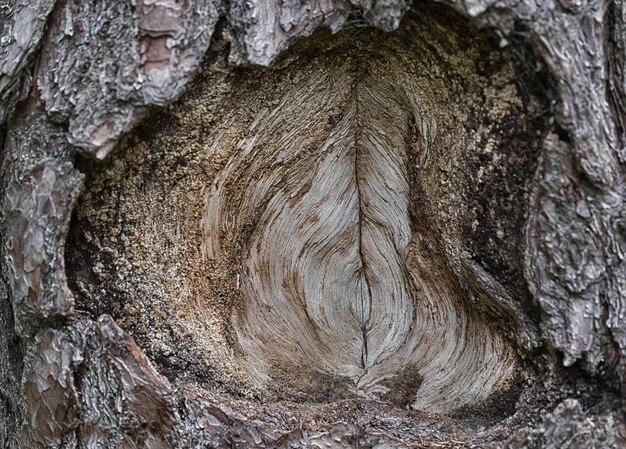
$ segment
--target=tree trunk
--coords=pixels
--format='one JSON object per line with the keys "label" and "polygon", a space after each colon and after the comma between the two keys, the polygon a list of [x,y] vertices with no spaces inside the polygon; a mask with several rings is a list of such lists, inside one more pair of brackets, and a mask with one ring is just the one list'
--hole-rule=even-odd
{"label": "tree trunk", "polygon": [[557,2],[469,0],[464,2],[353,1],[115,2],[9,0],[0,6],[0,102],[2,181],[0,324],[0,448],[417,447],[625,447],[624,395],[626,384],[626,216],[625,210],[626,6],[621,0]]}

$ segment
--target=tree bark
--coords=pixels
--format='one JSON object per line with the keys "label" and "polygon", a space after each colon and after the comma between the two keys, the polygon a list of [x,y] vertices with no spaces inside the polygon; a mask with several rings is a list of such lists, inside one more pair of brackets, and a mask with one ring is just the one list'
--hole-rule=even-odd
{"label": "tree bark", "polygon": [[626,220],[625,195],[626,7],[621,0],[428,2],[386,1],[112,2],[11,0],[0,6],[0,103],[2,178],[0,324],[0,448],[408,447],[625,447],[624,393],[626,386]]}

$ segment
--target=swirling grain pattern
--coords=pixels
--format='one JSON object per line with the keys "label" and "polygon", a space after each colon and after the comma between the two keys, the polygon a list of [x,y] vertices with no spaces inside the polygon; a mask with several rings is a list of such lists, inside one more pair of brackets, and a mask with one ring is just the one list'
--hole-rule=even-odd
{"label": "swirling grain pattern", "polygon": [[[388,400],[402,390],[406,403],[423,410],[445,412],[485,398],[513,371],[513,356],[502,340],[471,310],[444,259],[426,248],[428,237],[410,217],[411,159],[425,161],[436,136],[437,120],[424,111],[424,96],[433,95],[400,61],[381,61],[373,54],[356,62],[349,58],[334,61],[334,71],[315,73],[284,94],[276,106],[259,112],[238,148],[206,192],[206,206],[203,222],[207,257],[215,258],[239,245],[243,255],[241,285],[246,299],[242,308],[234,310],[232,318],[246,371],[257,387],[271,389],[276,377],[293,384],[314,382],[317,374],[337,379],[353,394]],[[413,144],[412,123],[419,129],[419,144]],[[211,147],[229,145],[218,136]]]}

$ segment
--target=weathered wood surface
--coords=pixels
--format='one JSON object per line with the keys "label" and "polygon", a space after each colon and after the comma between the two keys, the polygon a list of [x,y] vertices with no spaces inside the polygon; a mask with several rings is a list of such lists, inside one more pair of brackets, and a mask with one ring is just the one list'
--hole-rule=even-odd
{"label": "weathered wood surface", "polygon": [[[156,372],[132,340],[107,316],[95,321],[76,314],[65,277],[64,248],[70,217],[83,181],[74,164],[76,153],[104,159],[123,135],[135,126],[148,107],[166,105],[178,97],[204,58],[219,20],[231,46],[230,63],[269,65],[299,37],[306,36],[321,26],[337,30],[356,21],[389,30],[396,28],[409,6],[405,1],[355,2],[211,2],[105,3],[76,0],[60,2],[0,2],[0,118],[2,122],[2,247],[0,391],[0,446],[9,448],[20,447],[233,447],[355,447],[404,447],[412,431],[414,444],[446,438],[445,432],[427,430],[393,413],[377,428],[376,418],[366,411],[360,421],[301,427],[288,412],[279,417],[199,390],[172,386]],[[624,163],[626,158],[624,117],[626,49],[624,31],[625,7],[623,1],[472,1],[449,3],[479,26],[487,25],[500,30],[503,45],[521,40],[545,63],[556,88],[554,125],[543,144],[531,196],[531,212],[526,226],[525,277],[535,302],[515,307],[537,307],[540,336],[518,324],[522,346],[557,355],[567,367],[580,362],[586,370],[580,381],[591,392],[605,388],[583,376],[596,375],[612,384],[608,394],[618,399],[626,381],[626,296]],[[624,438],[623,412],[612,402],[604,409],[584,410],[576,399],[567,399],[543,420],[521,425],[514,435],[499,435],[496,428],[473,437],[476,445],[560,447],[617,447]],[[480,278],[482,272],[468,269],[468,278]],[[494,296],[504,303],[511,300],[506,293]]]}

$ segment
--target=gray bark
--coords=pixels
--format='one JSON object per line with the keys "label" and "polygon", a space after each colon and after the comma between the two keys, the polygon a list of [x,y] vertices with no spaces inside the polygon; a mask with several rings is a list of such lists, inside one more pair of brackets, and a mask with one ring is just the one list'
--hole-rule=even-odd
{"label": "gray bark", "polygon": [[[0,327],[0,448],[40,448],[365,447],[623,447],[626,443],[623,400],[626,384],[626,218],[625,205],[626,4],[620,0],[559,1],[472,1],[414,4],[400,0],[360,1],[103,2],[10,0],[0,3],[0,104],[2,176]],[[145,333],[123,330],[109,314],[86,313],[68,284],[65,249],[79,196],[88,194],[85,177],[102,178],[102,165],[124,160],[125,136],[137,139],[136,126],[180,98],[186,88],[193,87],[175,107],[191,104],[198,85],[219,100],[217,76],[261,79],[267,71],[240,67],[273,65],[321,27],[335,32],[358,24],[393,33],[410,14],[427,14],[452,7],[474,29],[490,29],[505,50],[522,51],[525,69],[546,77],[545,126],[532,140],[538,151],[533,172],[528,174],[528,211],[520,228],[519,260],[494,259],[518,268],[498,279],[489,267],[445,246],[441,251],[444,268],[437,275],[421,272],[422,277],[453,279],[465,298],[449,308],[467,307],[468,323],[481,323],[487,344],[506,339],[506,350],[492,352],[502,366],[514,358],[520,372],[511,391],[496,391],[488,399],[477,394],[462,408],[448,407],[412,410],[359,397],[321,403],[286,404],[254,400],[235,388],[237,395],[176,376],[168,381]],[[496,395],[512,396],[515,405],[506,418],[491,416],[489,410],[505,400]],[[476,426],[469,422],[481,403],[488,416]],[[215,216],[232,213],[233,204],[215,205]],[[244,335],[262,342],[259,328],[246,328]],[[237,173],[250,167],[243,158],[229,168]],[[388,87],[375,78],[367,92]],[[243,348],[258,359],[269,352]],[[488,115],[467,115],[485,125]],[[232,110],[245,110],[246,104],[233,102]],[[273,314],[257,311],[271,323]],[[443,240],[453,242],[442,226]],[[418,134],[428,136],[424,123]]]}

